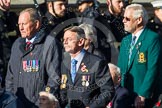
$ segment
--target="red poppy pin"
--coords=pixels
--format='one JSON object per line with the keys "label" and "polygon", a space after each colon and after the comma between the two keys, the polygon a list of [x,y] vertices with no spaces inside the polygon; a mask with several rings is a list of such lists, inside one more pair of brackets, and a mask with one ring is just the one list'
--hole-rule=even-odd
{"label": "red poppy pin", "polygon": [[88,72],[88,69],[87,69],[85,64],[83,63],[81,63],[81,71],[84,72]]}

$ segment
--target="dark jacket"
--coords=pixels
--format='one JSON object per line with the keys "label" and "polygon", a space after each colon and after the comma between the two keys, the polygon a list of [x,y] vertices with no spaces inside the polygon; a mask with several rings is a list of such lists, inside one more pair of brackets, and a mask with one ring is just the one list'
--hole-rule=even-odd
{"label": "dark jacket", "polygon": [[23,104],[21,102],[16,96],[9,92],[5,91],[0,95],[0,108],[24,108]]}
{"label": "dark jacket", "polygon": [[130,108],[131,107],[130,103],[129,99],[130,101],[129,93],[127,89],[123,87],[120,86],[122,85],[117,85],[119,86],[115,87],[115,94],[111,102],[112,102],[112,107],[110,108]]}
{"label": "dark jacket", "polygon": [[58,81],[58,76],[60,61],[61,60],[60,55],[61,57],[59,50],[57,42],[55,38],[50,36],[46,36],[43,32],[38,32],[37,34],[37,38],[36,38],[28,51],[25,51],[25,38],[18,38],[13,44],[11,57],[8,65],[8,69],[6,79],[6,90],[15,93],[25,104],[26,108],[30,108],[35,105],[34,104],[38,105],[38,98],[39,92],[45,90],[46,87],[50,87],[47,90],[50,92],[56,93]]}
{"label": "dark jacket", "polygon": [[[86,52],[80,65],[75,78],[74,83],[72,82],[71,77],[70,71],[71,59],[70,55],[66,53],[65,54],[62,64],[61,71],[61,94],[62,100],[67,100],[67,101],[71,108],[84,108],[88,106],[88,107],[93,108],[105,108],[108,103],[112,98],[114,93],[114,89],[113,84],[110,73],[108,71],[108,67],[106,61],[94,55],[87,52]],[[84,71],[83,69],[84,67],[85,65],[87,71]]]}
{"label": "dark jacket", "polygon": [[68,27],[73,25],[77,25],[78,23],[76,18],[76,14],[74,12],[70,12],[68,11],[66,12],[64,17],[56,17],[50,13],[48,12],[46,12],[45,16],[46,16],[48,20],[48,25],[44,28],[46,28],[46,32],[47,32],[51,35],[55,37],[60,41],[62,41],[63,36],[64,32],[64,29]]}
{"label": "dark jacket", "polygon": [[160,35],[162,38],[162,22],[156,17],[152,17],[154,18],[149,19],[147,26],[149,28]]}
{"label": "dark jacket", "polygon": [[[0,75],[2,75],[3,79],[5,79],[7,67],[8,62],[10,57],[11,51],[11,46],[12,44],[10,39],[8,35],[8,33],[15,30],[16,33],[17,29],[16,31],[17,27],[16,26],[17,22],[17,18],[13,12],[11,12],[5,11],[5,12],[0,9],[0,50],[1,48],[0,53]],[[6,81],[3,81],[2,84],[2,86],[4,86],[4,82]]]}
{"label": "dark jacket", "polygon": [[105,17],[107,21],[106,22],[110,25],[112,33],[113,33],[117,42],[121,42],[124,36],[125,37],[128,33],[124,30],[123,17],[124,16],[119,15],[121,16],[116,16],[112,15],[109,11],[106,11],[104,15],[104,17]]}

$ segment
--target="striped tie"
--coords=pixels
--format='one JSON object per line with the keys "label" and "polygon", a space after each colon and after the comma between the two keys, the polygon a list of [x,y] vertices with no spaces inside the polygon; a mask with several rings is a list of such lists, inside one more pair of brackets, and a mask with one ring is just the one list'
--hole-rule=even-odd
{"label": "striped tie", "polygon": [[27,44],[26,45],[25,49],[26,51],[29,50],[32,43],[29,41],[25,43]]}
{"label": "striped tie", "polygon": [[132,39],[130,46],[129,55],[128,65],[130,64],[131,54],[132,56],[132,51],[133,49],[135,44],[136,36],[133,36]]}

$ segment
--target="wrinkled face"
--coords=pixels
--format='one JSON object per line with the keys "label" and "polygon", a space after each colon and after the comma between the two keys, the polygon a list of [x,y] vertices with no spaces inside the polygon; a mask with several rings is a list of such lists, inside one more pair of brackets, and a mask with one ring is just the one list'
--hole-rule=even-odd
{"label": "wrinkled face", "polygon": [[84,42],[83,38],[79,39],[77,39],[77,33],[73,32],[69,30],[68,30],[66,31],[65,31],[64,36],[63,40],[64,39],[63,43],[64,45],[65,51],[71,54],[74,54],[78,52],[78,50],[79,52],[84,43],[83,40]]}
{"label": "wrinkled face", "polygon": [[66,7],[66,3],[63,1],[57,1],[53,2],[53,3],[55,14],[59,17],[63,17],[65,15]]}
{"label": "wrinkled face", "polygon": [[[123,11],[124,5],[124,1],[122,0],[112,0],[112,4],[111,2],[109,3],[111,8],[114,12],[114,13],[119,14],[121,14]],[[111,0],[109,0],[109,1],[110,1]]]}
{"label": "wrinkled face", "polygon": [[124,27],[125,31],[127,31],[131,33],[134,33],[136,31],[138,24],[137,19],[133,18],[132,13],[135,12],[131,9],[126,9],[128,10],[125,10],[123,22],[124,23]]}
{"label": "wrinkled face", "polygon": [[47,96],[40,96],[39,99],[39,108],[53,108],[53,104],[54,105],[49,99]]}
{"label": "wrinkled face", "polygon": [[25,12],[21,14],[20,15],[18,20],[19,30],[21,34],[22,38],[28,38],[28,39],[32,38],[35,33],[37,32],[38,26],[38,21],[34,21],[30,20],[30,16],[28,12]]}
{"label": "wrinkled face", "polygon": [[81,13],[85,11],[89,6],[89,3],[83,2],[85,3],[80,4],[78,7],[78,11]]}

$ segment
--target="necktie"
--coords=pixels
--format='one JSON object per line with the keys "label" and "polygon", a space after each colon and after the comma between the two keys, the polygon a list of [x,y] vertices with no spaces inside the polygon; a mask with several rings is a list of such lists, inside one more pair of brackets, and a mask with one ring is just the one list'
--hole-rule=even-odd
{"label": "necktie", "polygon": [[74,84],[74,80],[76,75],[76,68],[77,60],[73,59],[71,61],[71,75],[72,81]]}
{"label": "necktie", "polygon": [[26,41],[26,45],[25,49],[26,51],[29,50],[31,43],[29,40],[27,43]]}
{"label": "necktie", "polygon": [[132,39],[130,46],[129,55],[128,65],[130,64],[131,54],[132,56],[132,51],[133,49],[135,44],[136,36],[133,36]]}

